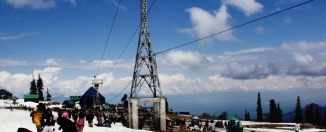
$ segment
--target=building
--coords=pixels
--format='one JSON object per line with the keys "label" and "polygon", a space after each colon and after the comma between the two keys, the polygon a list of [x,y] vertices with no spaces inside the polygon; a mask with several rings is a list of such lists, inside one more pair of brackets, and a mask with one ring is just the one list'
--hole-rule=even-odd
{"label": "building", "polygon": [[[82,108],[86,108],[84,107],[91,108],[95,108],[95,103],[96,99],[97,91],[94,87],[90,87],[81,97],[80,100],[80,104]],[[100,104],[105,104],[105,98],[99,93]]]}
{"label": "building", "polygon": [[70,96],[70,100],[65,100],[62,104],[63,107],[67,108],[71,108],[75,107],[75,103],[79,101],[80,101],[81,97],[82,96]]}
{"label": "building", "polygon": [[0,99],[11,99],[12,97],[12,93],[11,93],[8,91],[4,89],[0,89]]}
{"label": "building", "polygon": [[39,101],[39,94],[26,94],[22,97],[24,98],[24,102],[32,102],[39,103],[40,99]]}

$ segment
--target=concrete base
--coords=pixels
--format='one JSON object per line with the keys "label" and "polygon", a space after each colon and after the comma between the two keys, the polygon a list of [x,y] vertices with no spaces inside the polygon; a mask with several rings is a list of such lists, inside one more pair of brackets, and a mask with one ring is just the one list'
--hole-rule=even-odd
{"label": "concrete base", "polygon": [[129,120],[129,124],[130,128],[135,129],[139,129],[138,126],[138,119],[139,121],[138,112],[138,103],[143,102],[153,102],[154,104],[154,112],[155,110],[154,120],[155,124],[154,125],[155,127],[160,129],[161,131],[165,131],[166,129],[166,98],[164,97],[159,97],[155,98],[129,98],[128,106]]}

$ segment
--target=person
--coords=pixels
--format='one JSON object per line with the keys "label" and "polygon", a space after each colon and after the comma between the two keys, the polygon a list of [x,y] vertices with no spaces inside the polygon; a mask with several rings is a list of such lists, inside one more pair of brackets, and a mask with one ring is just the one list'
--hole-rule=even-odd
{"label": "person", "polygon": [[55,130],[56,129],[51,127],[51,123],[47,122],[46,121],[44,128],[43,126],[42,132],[54,132]]}
{"label": "person", "polygon": [[61,132],[77,132],[77,131],[75,123],[70,120],[68,115],[67,115],[68,117],[65,117],[63,114],[63,117],[59,117],[58,116],[57,123],[59,126],[59,128],[57,129],[62,130],[60,129],[64,130]]}
{"label": "person", "polygon": [[84,115],[81,111],[78,116],[79,117],[77,121],[76,122],[76,126],[77,132],[83,132],[84,124],[85,123],[84,119]]}
{"label": "person", "polygon": [[92,111],[93,110],[87,110],[86,113],[86,120],[88,121],[88,125],[89,127],[93,127],[93,123],[94,115]]}
{"label": "person", "polygon": [[69,115],[67,111],[65,111],[62,113],[62,117],[69,119]]}
{"label": "person", "polygon": [[[110,119],[111,118],[106,118],[103,123],[103,126],[106,127],[111,127],[111,123],[112,123]],[[139,128],[141,129],[140,126]]]}
{"label": "person", "polygon": [[54,121],[53,123],[54,118],[53,120],[54,117],[52,113],[52,110],[49,108],[48,107],[45,111],[43,116],[45,116],[44,120],[45,118],[45,125],[54,126]]}
{"label": "person", "polygon": [[11,111],[13,111],[11,104],[10,107]]}
{"label": "person", "polygon": [[299,132],[300,128],[300,124],[298,123],[296,123],[295,126],[295,131],[298,132]]}
{"label": "person", "polygon": [[95,125],[100,126],[104,125],[102,124],[103,120],[102,121],[103,115],[103,114],[101,110],[98,110],[96,115],[98,123]]}
{"label": "person", "polygon": [[18,128],[17,132],[33,132],[25,128]]}
{"label": "person", "polygon": [[213,120],[211,120],[211,123],[209,127],[211,132],[215,132],[215,124]]}
{"label": "person", "polygon": [[38,132],[40,132],[42,128],[43,123],[44,125],[43,113],[45,110],[45,105],[42,103],[40,103],[36,106],[38,107],[35,107],[32,113],[31,112],[33,122],[35,123],[36,127]]}
{"label": "person", "polygon": [[78,112],[76,108],[72,113],[72,117],[75,123],[77,121],[78,117]]}

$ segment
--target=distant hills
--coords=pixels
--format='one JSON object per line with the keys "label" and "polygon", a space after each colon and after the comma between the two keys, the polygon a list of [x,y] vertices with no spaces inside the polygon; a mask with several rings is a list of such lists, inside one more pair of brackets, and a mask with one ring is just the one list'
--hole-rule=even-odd
{"label": "distant hills", "polygon": [[[283,116],[283,122],[294,122],[295,112],[296,111],[290,111],[292,112],[284,113]],[[319,105],[318,106],[318,107],[322,120],[324,119],[324,114],[325,114],[324,110],[325,112],[325,107],[323,107]],[[301,106],[302,108],[302,114],[303,120],[305,120],[305,116],[306,106]],[[315,115],[315,109],[317,104],[312,103],[314,104],[313,105],[314,110],[313,111]]]}

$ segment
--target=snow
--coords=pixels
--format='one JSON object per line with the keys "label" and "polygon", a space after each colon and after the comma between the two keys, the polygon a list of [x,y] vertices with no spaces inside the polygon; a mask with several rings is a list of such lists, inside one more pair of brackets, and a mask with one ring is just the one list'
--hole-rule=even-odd
{"label": "snow", "polygon": [[[11,106],[14,108],[14,107],[18,107],[18,105],[13,105],[11,100],[0,100],[0,132],[13,132],[17,131],[18,128],[23,127],[21,128],[26,128],[34,132],[36,132],[36,129],[35,124],[32,123],[32,120],[30,116],[30,112],[27,110],[28,111],[23,110],[13,109],[13,111],[7,108]],[[88,127],[87,121],[84,128],[84,132],[139,132],[150,132],[146,130],[140,130],[132,129],[124,127],[121,123],[112,124],[112,128],[104,127],[98,127],[94,125],[93,127]],[[251,132],[249,131],[262,132],[270,131],[277,132],[292,132],[294,131],[294,127],[293,128],[289,127],[283,128],[272,129],[256,128],[244,128],[244,132]],[[25,105],[32,108],[36,107],[37,103],[29,102],[24,102],[22,98],[16,101],[19,104]],[[246,121],[242,121],[243,126],[251,124],[270,124],[267,122],[258,122]],[[301,132],[310,132],[325,131],[325,129],[305,129],[300,131]],[[55,128],[55,132],[61,132],[62,130],[59,131],[58,128],[59,126],[57,124],[53,127]],[[215,128],[220,132],[226,132],[226,130],[222,128]],[[98,122],[96,119],[93,120],[94,124]],[[61,105],[56,105],[58,106],[50,106],[53,107],[61,107]],[[294,125],[294,123],[281,123],[284,124],[292,124]],[[53,115],[57,115],[57,113],[53,111]]]}

